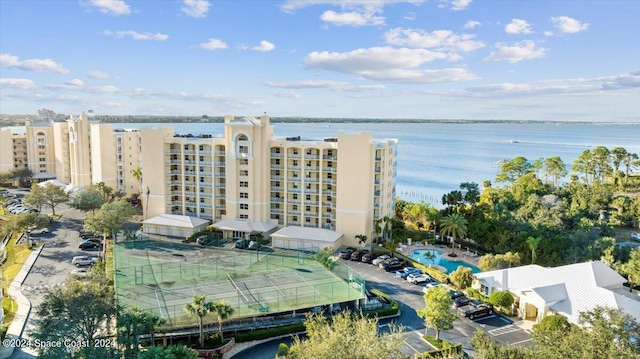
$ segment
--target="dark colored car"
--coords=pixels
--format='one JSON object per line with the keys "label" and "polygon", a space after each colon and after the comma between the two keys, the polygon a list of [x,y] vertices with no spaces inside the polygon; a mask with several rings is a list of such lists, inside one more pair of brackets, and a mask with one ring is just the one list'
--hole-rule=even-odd
{"label": "dark colored car", "polygon": [[456,309],[457,308],[468,305],[470,301],[469,298],[463,295],[461,296],[459,296],[453,299],[454,302],[453,305]]}
{"label": "dark colored car", "polygon": [[355,261],[361,261],[363,256],[369,251],[359,250],[351,254],[350,259],[350,260]]}
{"label": "dark colored car", "polygon": [[94,243],[98,245],[102,244],[102,239],[97,237],[93,237],[95,238],[88,238],[84,241]]}
{"label": "dark colored car", "polygon": [[99,244],[87,241],[83,241],[85,242],[80,243],[78,247],[78,248],[83,250],[90,249],[94,249],[99,247]]}
{"label": "dark colored car", "polygon": [[91,238],[91,237],[95,237],[94,233],[87,231],[80,231],[79,234],[80,237],[84,239]]}
{"label": "dark colored car", "polygon": [[493,307],[491,304],[478,301],[473,301],[464,306],[458,307],[458,313],[463,316],[472,319],[490,315],[494,313]]}
{"label": "dark colored car", "polygon": [[350,259],[351,255],[353,254],[353,250],[347,249],[340,252],[339,257],[343,259]]}
{"label": "dark colored car", "polygon": [[385,263],[382,267],[385,271],[390,272],[394,272],[403,268],[407,266],[407,262],[403,260],[397,259],[399,258],[393,258],[396,260],[391,260]]}
{"label": "dark colored car", "polygon": [[378,254],[377,254],[370,252],[365,254],[364,254],[361,259],[362,262],[365,263],[371,263],[374,259],[378,257]]}
{"label": "dark colored car", "polygon": [[257,251],[268,252],[274,252],[273,248],[266,246],[259,246],[257,249]]}
{"label": "dark colored car", "polygon": [[234,244],[235,248],[240,249],[246,249],[248,247],[249,243],[247,240],[239,240]]}

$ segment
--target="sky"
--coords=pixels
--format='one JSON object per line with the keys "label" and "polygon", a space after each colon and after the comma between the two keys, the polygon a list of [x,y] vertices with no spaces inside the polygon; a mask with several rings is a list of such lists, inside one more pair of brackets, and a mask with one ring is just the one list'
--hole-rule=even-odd
{"label": "sky", "polygon": [[248,116],[357,118],[588,121],[640,122],[640,1],[494,0],[335,0],[232,1],[192,0],[0,0],[0,114],[35,114],[40,107],[67,114],[78,114],[91,109],[98,115],[231,115]]}

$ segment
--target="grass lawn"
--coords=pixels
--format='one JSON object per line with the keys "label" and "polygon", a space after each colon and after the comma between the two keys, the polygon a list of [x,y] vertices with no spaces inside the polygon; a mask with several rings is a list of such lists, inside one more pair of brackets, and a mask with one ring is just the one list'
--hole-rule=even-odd
{"label": "grass lawn", "polygon": [[6,248],[7,254],[7,258],[3,266],[4,270],[0,279],[5,297],[2,298],[2,305],[5,311],[5,317],[2,323],[10,323],[13,319],[16,306],[15,301],[7,296],[7,290],[10,284],[14,279],[31,252],[27,244],[16,244],[16,243],[20,235],[14,235],[9,241]]}

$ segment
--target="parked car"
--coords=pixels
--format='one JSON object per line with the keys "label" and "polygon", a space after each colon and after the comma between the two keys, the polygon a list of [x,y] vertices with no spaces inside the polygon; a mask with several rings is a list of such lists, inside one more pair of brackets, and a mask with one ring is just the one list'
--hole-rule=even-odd
{"label": "parked car", "polygon": [[20,202],[15,203],[11,204],[6,207],[7,210],[11,210],[18,207],[23,207],[22,203]]}
{"label": "parked car", "polygon": [[11,214],[19,214],[28,209],[24,208],[26,207],[18,206],[20,207],[16,207],[11,210],[10,211]]}
{"label": "parked car", "polygon": [[376,254],[372,252],[368,252],[362,256],[361,261],[364,263],[370,263],[378,257],[378,254]]}
{"label": "parked car", "polygon": [[632,232],[630,236],[631,238],[631,239],[640,241],[640,233],[636,232]]}
{"label": "parked car", "polygon": [[342,250],[339,254],[339,257],[343,259],[350,259],[351,255],[353,254],[353,250],[349,249],[344,249],[346,250]]}
{"label": "parked car", "polygon": [[399,262],[395,263],[387,263],[383,268],[385,271],[390,272],[394,272],[407,266],[408,262],[404,260],[400,260]]}
{"label": "parked car", "polygon": [[455,298],[454,299],[453,307],[456,308],[458,308],[469,304],[470,301],[469,298],[464,295],[463,295]]}
{"label": "parked car", "polygon": [[493,307],[491,304],[479,301],[471,301],[467,305],[459,307],[457,310],[459,314],[470,319],[472,319],[490,315],[494,313]]}
{"label": "parked car", "polygon": [[83,250],[99,248],[100,245],[89,241],[84,241],[79,244],[78,248]]}
{"label": "parked car", "polygon": [[78,267],[83,266],[89,266],[95,264],[99,259],[98,257],[80,256],[75,256],[72,260],[72,264]]}
{"label": "parked car", "polygon": [[383,268],[387,266],[389,262],[397,263],[401,260],[398,258],[393,257],[389,257],[378,264],[379,269],[380,268]]}
{"label": "parked car", "polygon": [[415,285],[426,283],[430,282],[432,279],[429,275],[425,274],[412,274],[407,277],[407,281]]}
{"label": "parked car", "polygon": [[361,261],[364,254],[368,253],[368,251],[364,250],[360,250],[353,252],[350,257],[350,260],[357,261]]}
{"label": "parked car", "polygon": [[238,249],[245,249],[248,247],[249,243],[246,239],[242,239],[237,241],[236,242],[234,246],[234,247]]}
{"label": "parked car", "polygon": [[425,287],[423,289],[423,293],[427,293],[428,290],[433,287],[440,286],[441,284],[434,280],[434,281],[427,283]]}
{"label": "parked car", "polygon": [[262,246],[262,245],[257,248],[257,251],[266,252],[274,252],[273,248],[266,246]]}
{"label": "parked car", "polygon": [[92,237],[94,238],[88,238],[84,241],[94,243],[98,245],[101,245],[102,243],[102,238],[96,237]]}
{"label": "parked car", "polygon": [[388,255],[382,255],[372,260],[372,264],[374,265],[378,265],[384,261],[390,258],[390,256]]}
{"label": "parked car", "polygon": [[30,235],[36,235],[45,234],[49,233],[49,228],[44,227],[46,228],[42,228],[36,229],[36,228],[28,230]]}
{"label": "parked car", "polygon": [[396,272],[396,276],[400,278],[405,279],[410,275],[415,274],[421,274],[422,272],[420,269],[412,267],[406,267],[401,270]]}
{"label": "parked car", "polygon": [[92,232],[81,230],[79,233],[79,237],[80,237],[84,239],[92,237],[95,237],[95,234]]}

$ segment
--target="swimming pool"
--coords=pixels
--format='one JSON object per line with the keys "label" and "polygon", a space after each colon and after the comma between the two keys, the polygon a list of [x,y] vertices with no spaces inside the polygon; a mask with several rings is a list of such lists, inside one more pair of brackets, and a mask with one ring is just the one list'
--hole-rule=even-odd
{"label": "swimming pool", "polygon": [[[477,273],[482,272],[479,268],[475,266],[464,261],[455,261],[444,258],[443,253],[439,251],[435,250],[425,249],[419,250],[414,250],[410,253],[409,257],[414,260],[420,263],[425,265],[434,264],[445,268],[448,274],[456,270],[459,266],[463,266],[471,268],[472,273]],[[426,252],[430,252],[434,255],[433,259],[425,257],[424,255]]]}

